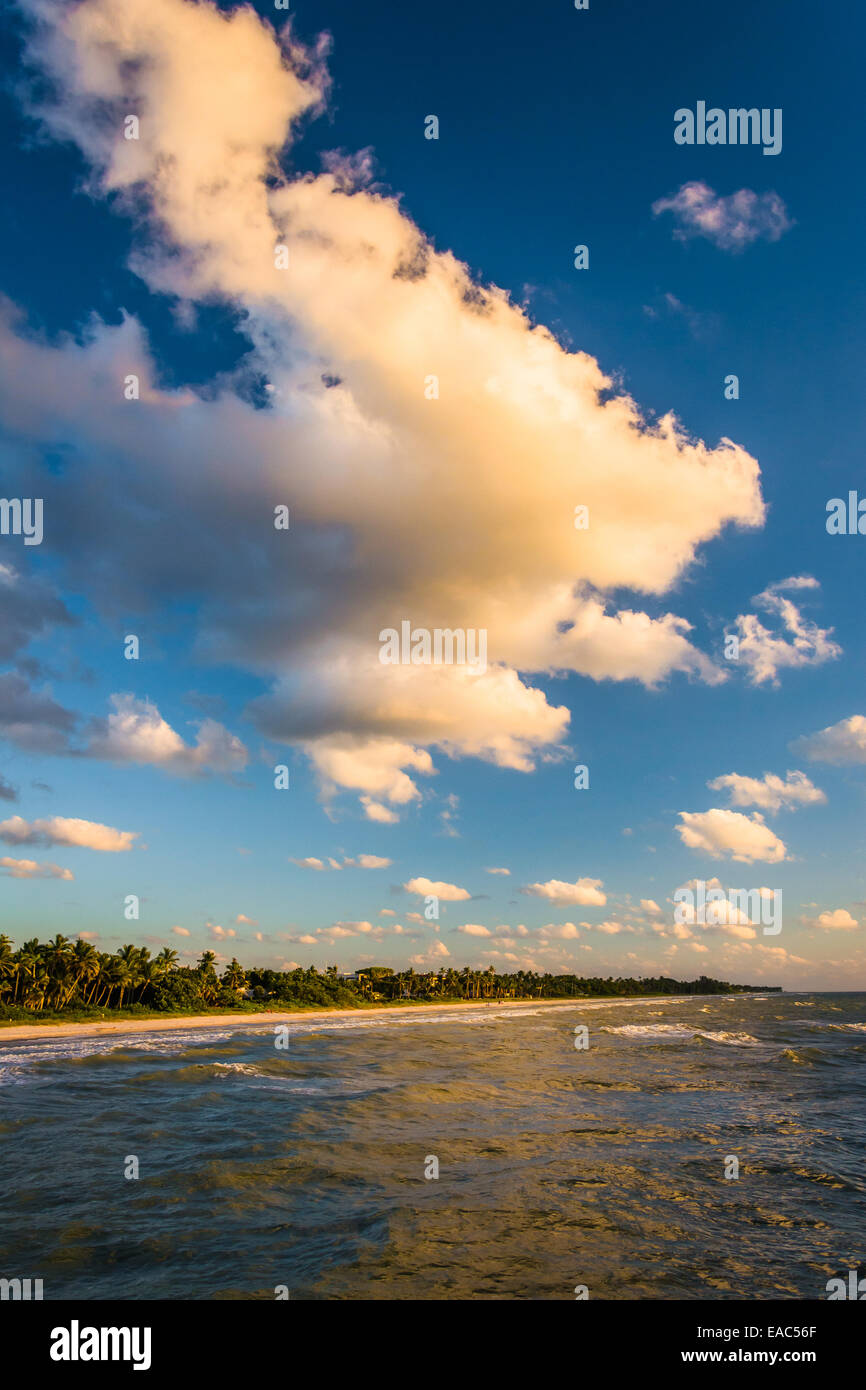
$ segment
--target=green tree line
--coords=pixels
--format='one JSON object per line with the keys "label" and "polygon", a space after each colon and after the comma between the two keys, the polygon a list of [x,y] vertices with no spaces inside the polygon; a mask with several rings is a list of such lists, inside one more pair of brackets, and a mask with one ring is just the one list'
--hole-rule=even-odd
{"label": "green tree line", "polygon": [[178,953],[166,946],[154,957],[147,948],[124,944],[116,953],[103,953],[84,939],[71,940],[59,934],[50,941],[29,940],[16,950],[10,937],[0,934],[0,1016],[8,1019],[36,1014],[100,1014],[111,1011],[199,1012],[214,1008],[313,1007],[349,1007],[400,1001],[479,1000],[732,993],[772,987],[736,985],[702,976],[686,983],[667,977],[624,978],[542,974],[529,970],[499,975],[492,965],[485,970],[443,968],[431,973],[372,966],[345,977],[331,964],[322,973],[314,966],[284,971],[254,968],[244,970],[235,958],[217,974],[215,953],[205,950],[195,967],[178,964]]}

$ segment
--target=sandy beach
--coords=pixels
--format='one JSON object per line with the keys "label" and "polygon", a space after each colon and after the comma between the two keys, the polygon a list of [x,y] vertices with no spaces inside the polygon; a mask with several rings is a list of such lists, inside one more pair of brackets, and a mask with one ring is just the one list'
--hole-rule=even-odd
{"label": "sandy beach", "polygon": [[448,1010],[483,1010],[488,1007],[513,1008],[577,1004],[577,999],[544,1000],[519,1000],[479,1001],[350,1009],[301,1010],[236,1014],[167,1016],[163,1018],[117,1021],[0,1026],[0,1043],[17,1040],[52,1039],[60,1037],[88,1037],[104,1035],[124,1035],[192,1028],[258,1027],[265,1025],[341,1017],[368,1017],[411,1013],[420,1015]]}

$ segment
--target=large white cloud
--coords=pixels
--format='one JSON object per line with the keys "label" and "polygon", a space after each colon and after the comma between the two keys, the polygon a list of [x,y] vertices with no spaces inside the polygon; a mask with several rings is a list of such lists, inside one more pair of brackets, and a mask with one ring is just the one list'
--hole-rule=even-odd
{"label": "large white cloud", "polygon": [[[52,79],[57,97],[42,113],[49,130],[78,142],[91,166],[93,192],[118,197],[139,219],[141,234],[132,266],[149,285],[188,306],[216,299],[237,306],[255,350],[250,368],[268,374],[270,408],[254,409],[228,381],[208,399],[160,389],[141,332],[132,320],[53,347],[27,340],[8,323],[0,334],[1,400],[14,425],[40,442],[75,441],[49,498],[70,522],[56,542],[71,573],[84,574],[83,556],[99,548],[105,605],[183,593],[199,598],[198,656],[244,664],[272,684],[249,711],[264,733],[304,749],[328,790],[354,789],[369,818],[385,823],[421,794],[415,777],[434,772],[429,748],[526,772],[561,744],[569,714],[528,683],[533,674],[562,672],[655,685],[676,671],[711,682],[725,677],[691,642],[684,618],[610,603],[621,590],[662,597],[725,525],[758,526],[764,518],[756,461],[728,439],[713,448],[689,437],[671,414],[651,425],[590,356],[566,351],[495,288],[479,288],[452,254],[435,251],[395,200],[363,186],[362,164],[332,160],[327,173],[286,178],[276,158],[298,119],[318,108],[327,89],[321,50],[308,51],[246,9],[229,13],[179,0],[90,0],[60,9],[41,0],[22,0],[39,25],[30,52]],[[384,666],[378,661],[378,632],[408,619],[415,627],[486,630],[489,670]],[[124,401],[123,380],[132,371],[141,379],[141,400]],[[123,140],[123,118],[132,111],[140,118],[140,139]],[[291,530],[274,532],[273,507],[291,508]],[[575,506],[589,507],[589,529],[574,528]],[[277,245],[287,247],[288,269],[274,266]],[[424,382],[438,377],[438,399],[428,399]]]}
{"label": "large white cloud", "polygon": [[714,808],[702,813],[679,812],[682,823],[676,827],[686,847],[705,853],[716,859],[729,857],[736,861],[747,863],[757,861],[779,863],[787,857],[785,844],[764,822],[763,816],[757,811],[750,816],[729,809]]}

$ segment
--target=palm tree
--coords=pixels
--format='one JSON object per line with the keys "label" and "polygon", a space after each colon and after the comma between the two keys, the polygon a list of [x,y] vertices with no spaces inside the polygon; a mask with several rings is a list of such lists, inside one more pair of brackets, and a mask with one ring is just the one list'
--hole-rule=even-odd
{"label": "palm tree", "polygon": [[152,963],[152,978],[155,982],[163,980],[175,970],[179,952],[168,947],[164,947]]}
{"label": "palm tree", "polygon": [[225,968],[222,978],[222,983],[229,988],[235,990],[239,990],[243,989],[246,983],[246,975],[239,963],[234,957],[229,965]]}
{"label": "palm tree", "polygon": [[215,953],[211,951],[205,951],[200,958],[198,970],[201,980],[200,986],[202,995],[206,1003],[211,1003],[216,998],[218,991],[218,983],[214,968],[214,963],[216,959]]}
{"label": "palm tree", "polygon": [[91,943],[80,938],[73,945],[69,973],[70,984],[62,1005],[63,1008],[77,991],[83,996],[86,990],[86,984],[98,971],[98,955]]}
{"label": "palm tree", "polygon": [[62,998],[64,983],[67,977],[70,957],[72,949],[72,941],[58,933],[53,940],[48,943],[44,950],[44,958],[50,980],[49,995],[56,995],[58,1001]]}

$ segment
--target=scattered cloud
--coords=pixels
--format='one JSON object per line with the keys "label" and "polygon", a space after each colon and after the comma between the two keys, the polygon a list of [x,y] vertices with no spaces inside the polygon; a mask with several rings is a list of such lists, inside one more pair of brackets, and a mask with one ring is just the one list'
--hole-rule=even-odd
{"label": "scattered cloud", "polygon": [[825,911],[819,914],[814,925],[825,930],[850,930],[858,927],[860,923],[846,910],[841,908],[830,911]]}
{"label": "scattered cloud", "polygon": [[434,968],[440,964],[444,958],[449,957],[451,953],[441,940],[436,940],[431,944],[430,948],[426,953],[413,955],[409,959],[410,964],[420,969]]}
{"label": "scattered cloud", "polygon": [[727,196],[720,195],[703,182],[693,181],[682,185],[676,194],[657,200],[652,206],[653,215],[671,212],[675,222],[674,238],[684,241],[697,237],[709,240],[720,249],[737,253],[757,240],[776,241],[793,226],[783,201],[774,191],[760,194],[746,188]]}
{"label": "scattered cloud", "polygon": [[520,891],[525,894],[543,898],[559,906],[576,905],[604,905],[607,901],[606,895],[601,891],[602,879],[582,878],[572,883],[555,880],[524,886]]}
{"label": "scattered cloud", "polygon": [[362,854],[356,857],[344,857],[342,862],[331,856],[326,862],[319,858],[312,856],[304,858],[289,857],[291,862],[299,867],[311,869],[316,871],[335,870],[341,870],[345,868],[375,869],[389,867],[393,861],[389,858],[368,854]]}
{"label": "scattered cloud", "polygon": [[468,899],[472,896],[467,890],[450,883],[439,881],[432,881],[425,877],[416,877],[403,884],[404,891],[423,897],[434,896],[445,901],[459,901]]}
{"label": "scattered cloud", "polygon": [[548,924],[538,929],[539,938],[551,938],[565,940],[573,940],[578,938],[580,934],[576,925],[571,921],[559,924]]}
{"label": "scattered cloud", "polygon": [[809,576],[795,576],[771,586],[752,600],[762,610],[780,617],[784,633],[774,633],[764,626],[756,614],[740,615],[736,619],[739,641],[739,661],[748,668],[752,682],[757,685],[767,682],[778,686],[778,672],[783,669],[818,665],[842,655],[842,648],[830,639],[833,629],[822,629],[813,622],[803,617],[799,608],[785,595],[784,590],[816,589],[817,581]]}
{"label": "scattered cloud", "polygon": [[85,820],[59,817],[42,818],[29,822],[17,815],[0,823],[0,840],[13,844],[62,845],[87,848],[104,852],[123,852],[135,848],[133,843],[141,832],[121,831],[102,824]]}
{"label": "scattered cloud", "polygon": [[32,860],[3,857],[0,860],[0,867],[8,877],[19,879],[59,879],[69,881],[74,880],[74,875],[69,869],[60,867],[52,863],[39,863]]}
{"label": "scattered cloud", "polygon": [[710,790],[728,790],[732,806],[756,806],[768,811],[777,811],[783,808],[790,809],[808,805],[825,803],[827,799],[825,793],[816,787],[804,773],[799,771],[788,771],[784,780],[776,774],[766,773],[759,779],[732,773],[715,778],[706,784]]}
{"label": "scattered cloud", "polygon": [[853,715],[812,735],[801,737],[791,745],[793,751],[813,761],[839,765],[852,765],[866,762],[866,715]]}
{"label": "scattered cloud", "polygon": [[114,711],[104,720],[93,721],[85,752],[87,756],[116,762],[151,765],[180,776],[200,775],[209,772],[228,774],[242,771],[248,760],[247,750],[241,741],[215,720],[207,718],[200,722],[195,745],[188,745],[162,717],[154,703],[128,694],[114,694],[109,698]]}

